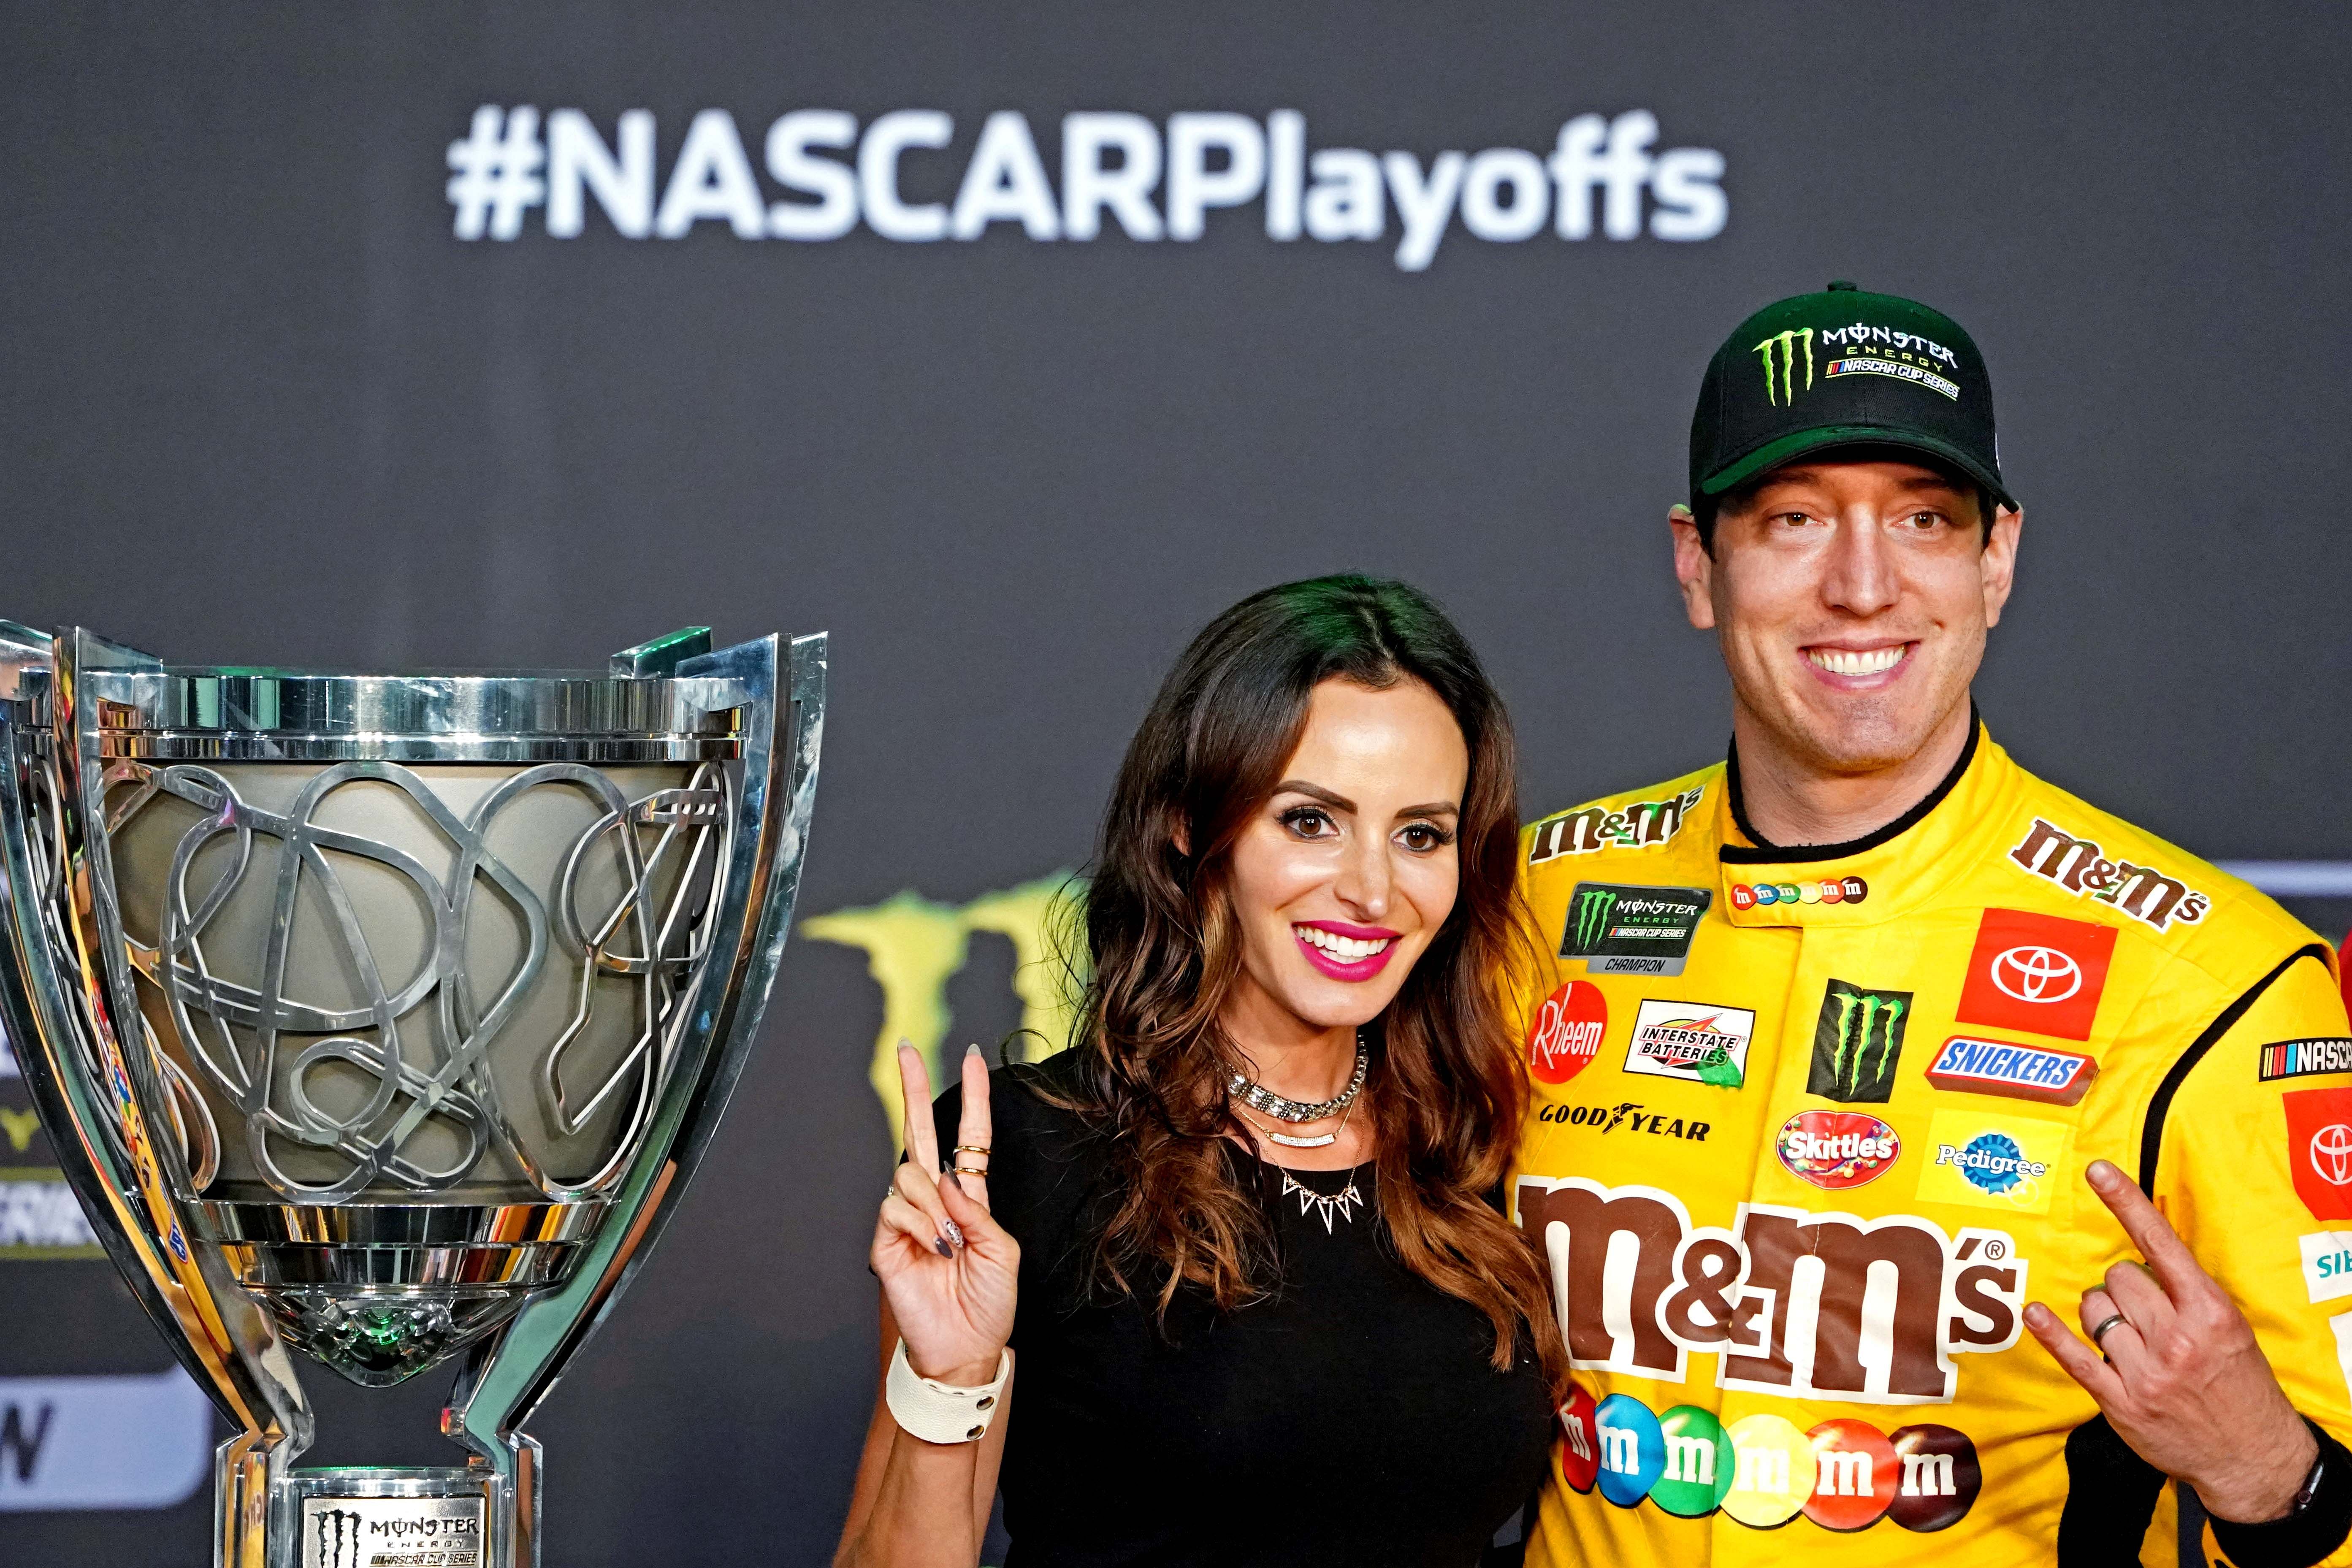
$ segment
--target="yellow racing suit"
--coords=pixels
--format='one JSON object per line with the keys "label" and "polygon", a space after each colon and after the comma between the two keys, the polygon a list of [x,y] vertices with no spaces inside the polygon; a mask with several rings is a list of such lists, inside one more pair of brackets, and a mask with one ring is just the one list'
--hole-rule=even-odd
{"label": "yellow racing suit", "polygon": [[2137,1178],[2248,1317],[2294,1407],[2342,1440],[2352,1434],[2352,1039],[2329,949],[2260,892],[2024,772],[1978,726],[1952,774],[1903,819],[1849,845],[1771,849],[1744,826],[1732,763],[1539,821],[1524,833],[1524,886],[1547,959],[1520,1004],[1534,1101],[1509,1193],[1512,1216],[1545,1250],[1577,1378],[1528,1549],[1529,1568],[1911,1563],[1943,1554],[1969,1568],[2127,1560],[2170,1564],[2213,1547],[2200,1510],[2125,1447],[2088,1397],[2022,1330],[2021,1308],[2038,1298],[2072,1323],[2082,1290],[2135,1251],[2082,1175],[2101,1156]]}

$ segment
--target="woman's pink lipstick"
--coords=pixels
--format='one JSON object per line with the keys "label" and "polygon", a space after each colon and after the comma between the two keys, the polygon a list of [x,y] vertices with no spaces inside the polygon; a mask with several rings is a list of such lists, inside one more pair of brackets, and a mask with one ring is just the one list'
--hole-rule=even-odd
{"label": "woman's pink lipstick", "polygon": [[[1365,927],[1335,921],[1293,921],[1294,938],[1311,964],[1328,976],[1347,982],[1364,982],[1381,973],[1393,954],[1400,933],[1382,928]],[[1387,944],[1376,952],[1358,959],[1345,960],[1316,944],[1302,932],[1311,929],[1360,942],[1383,942]]]}

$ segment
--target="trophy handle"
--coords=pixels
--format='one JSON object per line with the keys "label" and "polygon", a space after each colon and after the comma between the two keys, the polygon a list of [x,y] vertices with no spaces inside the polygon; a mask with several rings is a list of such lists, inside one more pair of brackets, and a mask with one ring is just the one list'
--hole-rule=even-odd
{"label": "trophy handle", "polygon": [[[82,976],[100,973],[119,986],[128,983],[123,953],[106,953],[98,908],[113,904],[112,869],[90,834],[95,757],[80,746],[76,699],[79,669],[159,668],[160,659],[81,633],[52,638],[11,622],[0,622],[0,873],[5,873],[5,934],[13,962],[0,963],[0,1015],[65,1176],[123,1278],[179,1360],[238,1432],[218,1449],[215,1561],[230,1568],[264,1568],[264,1525],[271,1483],[312,1441],[313,1421],[287,1352],[266,1315],[239,1289],[213,1249],[189,1246],[191,1228],[173,1191],[189,1189],[183,1152],[174,1135],[148,1127],[139,1106],[170,1104],[141,1012]],[[69,930],[59,908],[77,911]],[[71,898],[50,896],[70,883]]]}
{"label": "trophy handle", "polygon": [[[539,1444],[519,1430],[552,1388],[566,1363],[604,1320],[656,1240],[704,1153],[750,1054],[777,972],[797,894],[814,796],[824,702],[827,639],[822,633],[783,642],[775,636],[678,659],[674,678],[737,689],[744,719],[741,805],[717,929],[731,937],[703,969],[699,995],[680,1004],[703,1019],[710,1047],[680,1052],[690,1069],[667,1084],[637,1154],[613,1194],[613,1214],[588,1247],[569,1283],[529,1302],[500,1333],[477,1345],[463,1365],[442,1420],[443,1432],[485,1461],[513,1501],[512,1563],[539,1562]],[[642,669],[692,647],[691,629],[614,658]]]}

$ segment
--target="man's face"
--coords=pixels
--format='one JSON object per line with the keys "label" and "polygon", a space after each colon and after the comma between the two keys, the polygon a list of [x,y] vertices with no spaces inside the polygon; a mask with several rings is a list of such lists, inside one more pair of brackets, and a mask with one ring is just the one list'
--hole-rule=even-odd
{"label": "man's face", "polygon": [[1916,754],[1966,696],[2010,590],[2021,516],[2002,510],[1983,536],[1975,491],[1958,488],[1935,469],[1899,460],[1801,462],[1773,472],[1739,503],[1719,512],[1710,560],[1684,509],[1673,513],[1676,570],[1693,626],[1717,629],[1739,705],[1795,759],[1826,773],[1852,775],[1896,765]]}

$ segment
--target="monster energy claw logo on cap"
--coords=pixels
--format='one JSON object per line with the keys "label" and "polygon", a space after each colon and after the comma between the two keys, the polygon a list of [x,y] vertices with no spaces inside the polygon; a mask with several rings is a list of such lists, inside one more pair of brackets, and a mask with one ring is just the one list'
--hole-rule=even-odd
{"label": "monster energy claw logo on cap", "polygon": [[1817,1023],[1807,1092],[1836,1101],[1885,1103],[1890,1098],[1911,1006],[1912,993],[1870,990],[1833,978],[1828,981]]}
{"label": "monster energy claw logo on cap", "polygon": [[[1762,357],[1767,401],[1771,404],[1793,404],[1797,389],[1793,380],[1797,347],[1801,344],[1804,372],[1803,390],[1810,391],[1813,384],[1812,329],[1787,330],[1765,337],[1753,346]],[[1778,353],[1779,387],[1775,388],[1775,350]]]}
{"label": "monster energy claw logo on cap", "polygon": [[1579,882],[1570,898],[1559,952],[1561,959],[1584,961],[1589,974],[1676,975],[1683,972],[1696,926],[1711,902],[1713,891],[1707,889]]}

